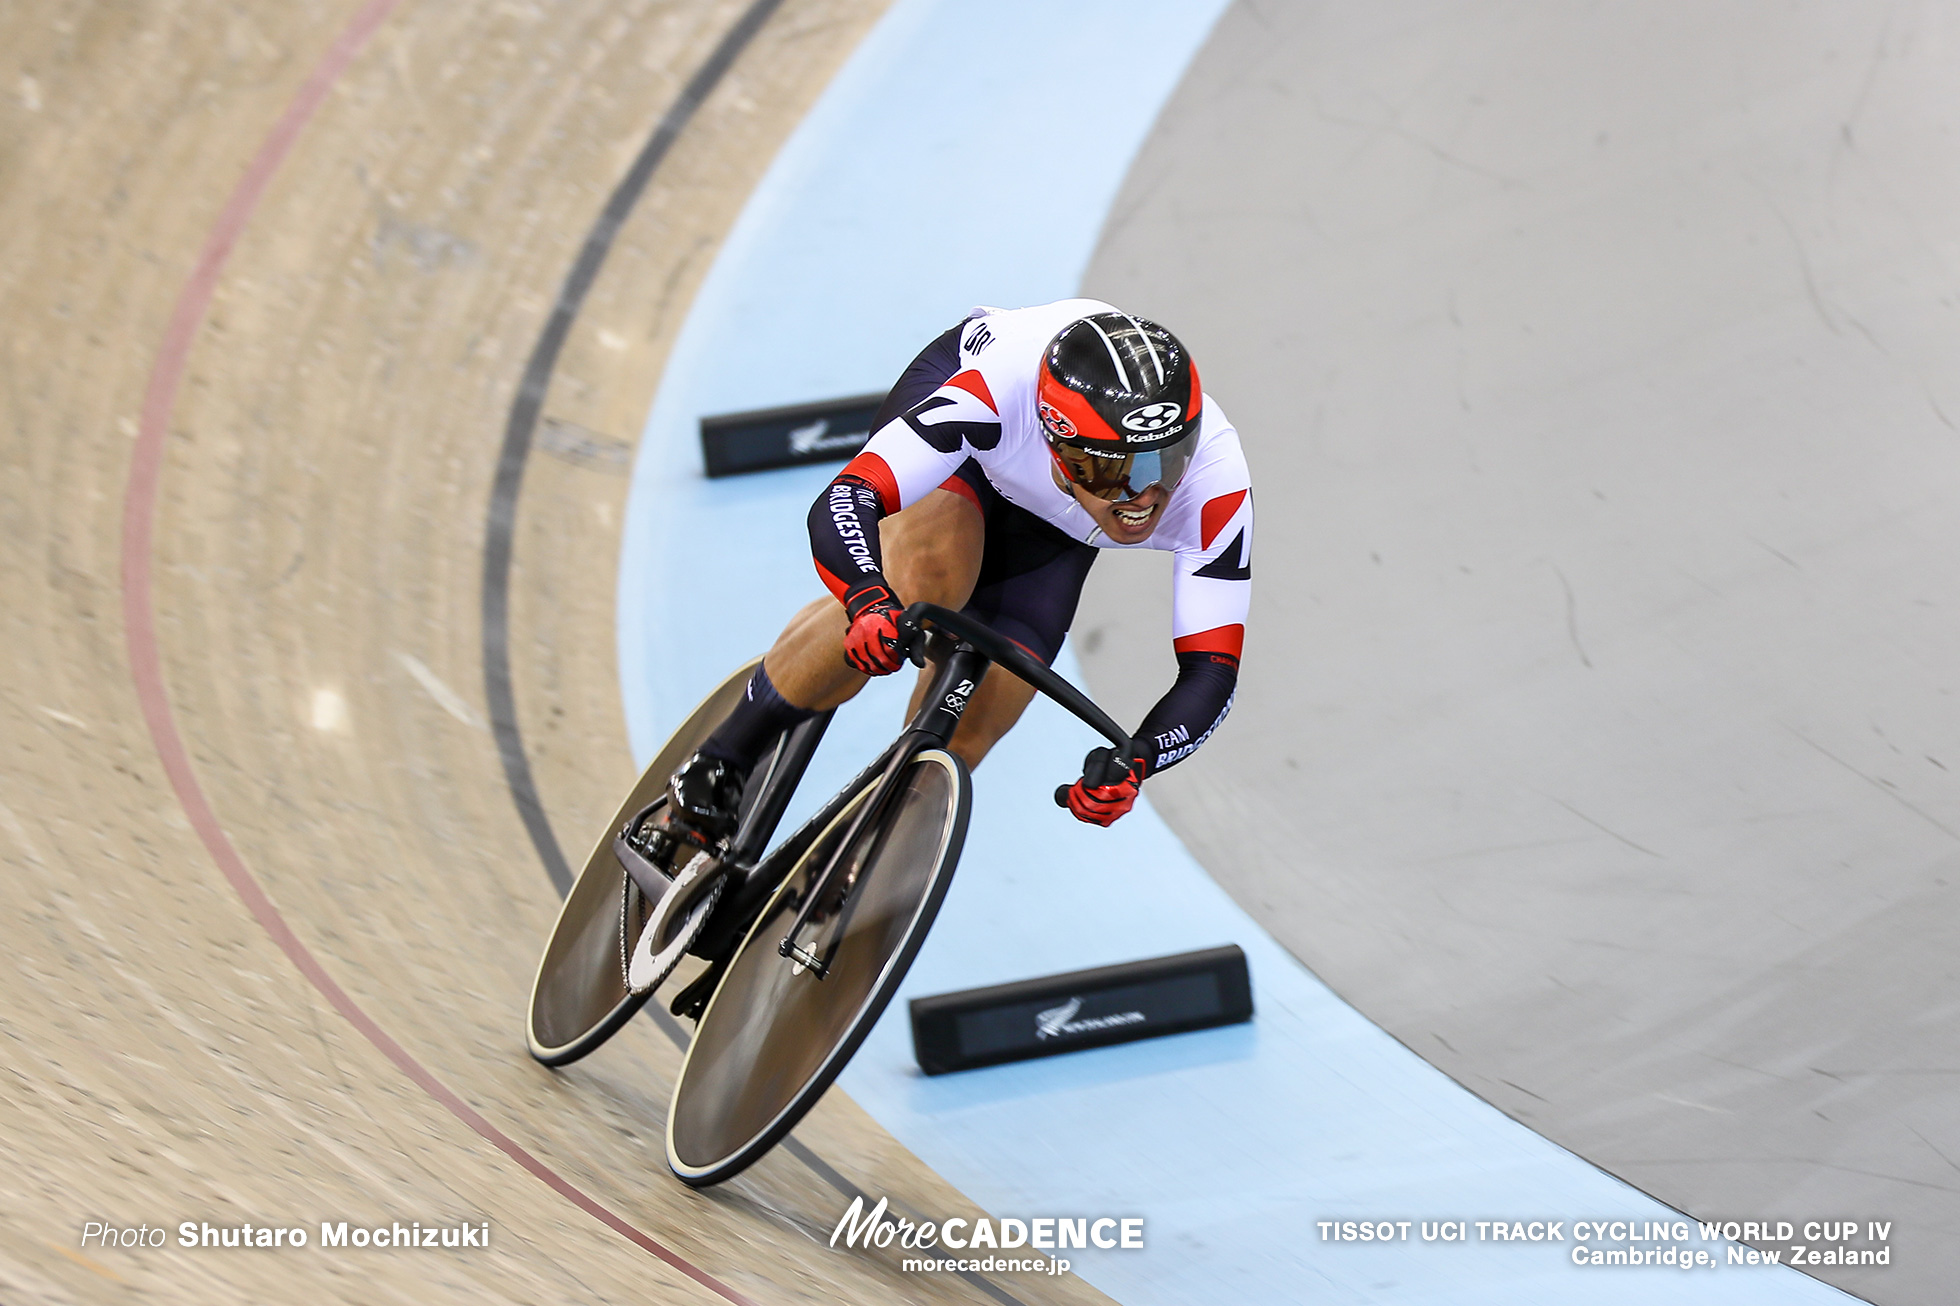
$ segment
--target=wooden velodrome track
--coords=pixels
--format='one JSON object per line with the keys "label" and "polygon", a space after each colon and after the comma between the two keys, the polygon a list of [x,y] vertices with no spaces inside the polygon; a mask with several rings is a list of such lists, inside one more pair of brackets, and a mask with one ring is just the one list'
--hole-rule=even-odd
{"label": "wooden velodrome track", "polygon": [[[823,1245],[854,1186],[942,1216],[973,1208],[835,1092],[784,1149],[732,1184],[698,1195],[666,1176],[659,1131],[678,1053],[652,1022],[635,1022],[600,1058],[554,1075],[525,1057],[519,1020],[535,956],[557,902],[541,853],[553,830],[578,855],[630,776],[613,663],[613,582],[630,446],[693,288],[772,152],[882,8],[878,0],[433,5],[409,0],[240,8],[166,1],[122,8],[27,3],[0,10],[0,302],[4,303],[5,694],[0,836],[17,908],[8,915],[0,1295],[11,1301],[1102,1301],[1078,1280],[901,1275],[892,1257],[836,1253]],[[488,1220],[492,1246],[481,1252],[107,1250],[77,1245],[82,1225],[297,1225]],[[573,272],[593,232],[609,245],[585,287]],[[512,788],[537,802],[528,830]]]}

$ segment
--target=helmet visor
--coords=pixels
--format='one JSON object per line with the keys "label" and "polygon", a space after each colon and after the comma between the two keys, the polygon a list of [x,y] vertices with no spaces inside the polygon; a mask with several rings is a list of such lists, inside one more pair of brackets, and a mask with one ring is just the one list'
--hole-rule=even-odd
{"label": "helmet visor", "polygon": [[1161,485],[1167,492],[1174,490],[1187,470],[1196,442],[1195,433],[1167,446],[1147,451],[1117,452],[1055,442],[1050,443],[1067,479],[1093,496],[1114,503],[1136,498],[1152,485]]}

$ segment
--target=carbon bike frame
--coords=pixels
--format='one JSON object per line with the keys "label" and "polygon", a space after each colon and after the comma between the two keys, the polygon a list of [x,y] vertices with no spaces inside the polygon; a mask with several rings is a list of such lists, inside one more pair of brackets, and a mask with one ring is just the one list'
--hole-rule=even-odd
{"label": "carbon bike frame", "polygon": [[[828,723],[828,711],[789,732],[730,848],[731,870],[742,877],[724,896],[695,951],[718,961],[675,999],[673,1010],[680,1015],[704,984],[717,983],[722,964],[756,920],[782,876],[875,775],[878,785],[870,800],[862,804],[829,862],[813,882],[800,912],[778,949],[790,957],[794,939],[815,905],[827,894],[845,851],[895,792],[908,763],[921,749],[947,746],[988,666],[998,664],[1062,706],[1114,744],[1127,749],[1131,737],[1083,693],[1024,648],[969,615],[924,602],[908,606],[899,623],[908,641],[923,640],[928,627],[957,641],[951,653],[938,659],[938,670],[918,711],[890,746],[782,843],[752,865],[747,860],[770,838]],[[822,958],[799,958],[806,966],[814,960],[820,977]]]}

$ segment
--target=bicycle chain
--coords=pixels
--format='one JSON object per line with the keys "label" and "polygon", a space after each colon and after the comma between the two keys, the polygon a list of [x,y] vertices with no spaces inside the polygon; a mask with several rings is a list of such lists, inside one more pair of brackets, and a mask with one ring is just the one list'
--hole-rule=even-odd
{"label": "bicycle chain", "polygon": [[634,886],[631,876],[622,872],[622,901],[619,934],[622,987],[630,990],[630,948],[631,894]]}

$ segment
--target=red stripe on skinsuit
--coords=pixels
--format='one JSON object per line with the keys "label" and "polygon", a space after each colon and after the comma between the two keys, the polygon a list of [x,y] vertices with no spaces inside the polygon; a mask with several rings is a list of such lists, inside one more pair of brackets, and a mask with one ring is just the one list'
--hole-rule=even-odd
{"label": "red stripe on skinsuit", "polygon": [[960,495],[969,501],[977,510],[984,511],[976,492],[964,478],[956,474],[946,479],[938,488]]}
{"label": "red stripe on skinsuit", "polygon": [[1245,627],[1241,624],[1231,624],[1174,639],[1174,650],[1179,653],[1197,652],[1227,654],[1237,661],[1241,655]]}
{"label": "red stripe on skinsuit", "polygon": [[838,477],[853,476],[872,486],[879,493],[882,510],[888,515],[900,511],[900,492],[894,475],[885,461],[877,453],[861,452],[848,463]]}
{"label": "red stripe on skinsuit", "polygon": [[1201,548],[1209,549],[1213,542],[1235,514],[1249,492],[1244,489],[1213,498],[1204,505],[1201,514]]}
{"label": "red stripe on skinsuit", "polygon": [[826,587],[839,602],[843,601],[849,587],[832,573],[820,562],[813,562],[821,580]]}
{"label": "red stripe on skinsuit", "polygon": [[962,389],[978,398],[998,417],[998,408],[982,375],[976,370],[969,369],[950,378],[943,385]]}

